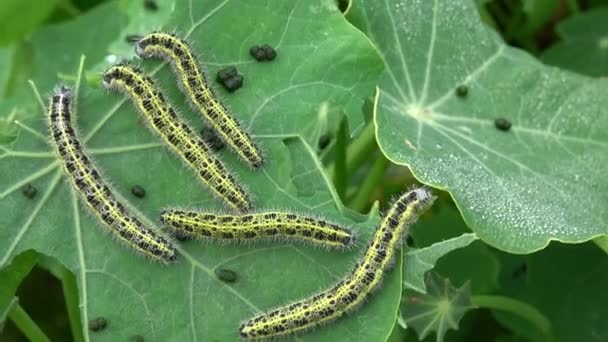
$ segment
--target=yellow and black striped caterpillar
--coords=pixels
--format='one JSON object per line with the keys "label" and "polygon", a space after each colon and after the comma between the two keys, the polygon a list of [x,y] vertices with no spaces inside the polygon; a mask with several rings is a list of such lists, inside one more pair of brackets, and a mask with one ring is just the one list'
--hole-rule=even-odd
{"label": "yellow and black striped caterpillar", "polygon": [[324,220],[287,212],[272,211],[239,215],[221,215],[192,211],[186,211],[175,209],[166,209],[161,214],[161,221],[169,228],[180,235],[216,241],[239,242],[273,239],[299,241],[319,246],[332,248],[345,249],[351,248],[356,240],[353,233],[349,230]]}
{"label": "yellow and black striped caterpillar", "polygon": [[176,259],[176,252],[174,246],[165,238],[157,234],[143,223],[123,204],[117,199],[105,182],[87,154],[85,153],[72,123],[72,91],[66,87],[57,87],[51,99],[48,117],[51,134],[51,139],[61,161],[64,170],[74,187],[88,207],[114,235],[137,251],[161,262],[168,263]]}
{"label": "yellow and black striped caterpillar", "polygon": [[194,107],[201,113],[220,138],[253,169],[263,166],[264,160],[261,150],[221,101],[213,89],[205,73],[188,43],[175,35],[159,32],[154,32],[139,39],[135,45],[136,54],[143,58],[162,58],[171,64],[180,81],[180,87]]}
{"label": "yellow and black striped caterpillar", "polygon": [[211,150],[203,140],[195,135],[189,126],[179,118],[177,113],[170,105],[161,91],[155,85],[152,79],[142,73],[139,69],[125,63],[109,68],[103,75],[103,84],[108,89],[114,89],[129,95],[137,109],[145,116],[152,129],[158,133],[164,140],[187,164],[195,170],[203,183],[207,186],[225,203],[233,209],[243,213],[252,209],[249,195]]}
{"label": "yellow and black striped caterpillar", "polygon": [[263,339],[282,336],[303,331],[342,317],[363,303],[368,295],[378,288],[385,273],[391,268],[393,260],[410,225],[414,223],[419,216],[431,206],[434,197],[426,188],[419,188],[408,192],[400,197],[392,206],[383,219],[376,231],[365,253],[348,275],[334,286],[329,289],[284,307],[278,308],[244,322],[240,327],[240,336],[247,340]]}

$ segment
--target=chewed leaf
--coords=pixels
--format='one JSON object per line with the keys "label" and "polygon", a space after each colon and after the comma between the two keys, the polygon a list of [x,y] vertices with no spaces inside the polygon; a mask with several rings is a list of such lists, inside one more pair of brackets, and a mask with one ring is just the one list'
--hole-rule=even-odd
{"label": "chewed leaf", "polygon": [[459,322],[466,312],[473,308],[470,298],[471,294],[469,285],[465,284],[460,288],[454,288],[448,279],[441,278],[437,273],[430,273],[426,280],[427,294],[406,292],[403,297],[400,309],[401,315],[401,319],[409,326],[415,329],[421,341],[431,333],[435,332],[437,336],[436,341],[442,341],[448,329],[453,329],[457,330]]}
{"label": "chewed leaf", "polygon": [[549,241],[580,242],[608,233],[608,182],[603,172],[608,166],[608,79],[593,80],[543,65],[524,52],[507,46],[493,31],[482,24],[471,0],[387,0],[355,3],[349,15],[351,20],[370,36],[384,57],[386,68],[379,82],[375,116],[378,142],[383,153],[395,163],[407,165],[421,182],[445,189],[452,194],[468,225],[485,242],[503,250],[518,253],[528,253],[545,247]]}
{"label": "chewed leaf", "polygon": [[[352,266],[378,221],[377,215],[357,220],[347,216],[315,153],[318,137],[328,127],[335,127],[345,110],[354,131],[364,123],[360,110],[364,98],[372,94],[381,63],[374,48],[363,34],[350,25],[330,0],[287,2],[214,0],[210,1],[158,1],[158,12],[135,15],[114,3],[103,5],[74,21],[52,26],[31,37],[37,69],[33,82],[34,96],[20,98],[15,110],[26,108],[28,116],[8,122],[15,135],[0,149],[0,267],[5,266],[24,250],[33,249],[58,260],[74,272],[78,281],[83,323],[100,316],[108,323],[102,332],[84,331],[85,337],[108,342],[141,334],[146,341],[236,341],[241,320],[274,307],[304,297],[332,284]],[[45,115],[49,92],[60,81],[72,87],[80,79],[80,88],[75,90],[74,122],[83,146],[114,192],[161,231],[159,215],[162,208],[175,207],[216,211],[224,208],[196,179],[196,175],[147,128],[144,120],[123,96],[107,93],[96,80],[97,72],[124,58],[133,57],[133,52],[120,46],[127,34],[142,34],[135,29],[148,27],[145,21],[153,14],[165,29],[187,37],[211,76],[226,65],[235,65],[245,80],[242,88],[231,94],[218,88],[219,95],[262,147],[269,163],[255,172],[240,162],[226,149],[217,152],[222,160],[250,190],[256,209],[283,209],[325,218],[356,231],[359,243],[353,251],[330,251],[280,243],[222,245],[191,240],[177,242],[179,254],[175,263],[165,267],[139,256],[110,237],[74,194],[49,146]],[[301,340],[322,341],[348,336],[359,341],[379,340],[388,335],[394,323],[401,289],[399,268],[386,277],[383,288],[361,310],[331,327],[303,335]],[[167,97],[197,133],[205,126],[199,114],[191,112],[169,69],[156,61],[144,61],[140,66],[166,91]],[[250,46],[270,44],[278,54],[271,62],[258,63],[249,54]],[[84,76],[77,73],[80,56],[85,54]],[[130,192],[137,184],[146,194],[142,196]],[[37,190],[25,192],[21,189],[29,185]]]}
{"label": "chewed leaf", "polygon": [[439,242],[424,248],[408,250],[404,255],[404,288],[409,288],[425,294],[427,290],[424,283],[424,279],[426,272],[432,269],[435,265],[439,258],[458,248],[464,248],[474,241],[478,239],[476,235],[471,233],[465,233],[460,236],[447,240]]}

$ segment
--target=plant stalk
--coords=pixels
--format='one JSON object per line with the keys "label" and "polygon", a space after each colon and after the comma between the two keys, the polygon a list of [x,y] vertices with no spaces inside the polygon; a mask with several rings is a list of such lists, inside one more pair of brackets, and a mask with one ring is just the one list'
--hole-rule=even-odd
{"label": "plant stalk", "polygon": [[556,341],[555,335],[553,333],[550,321],[539,311],[534,307],[527,303],[504,296],[488,295],[477,295],[471,297],[471,300],[474,305],[478,307],[499,310],[511,313],[524,319],[533,325],[542,333],[545,338],[545,341],[552,342]]}
{"label": "plant stalk", "polygon": [[15,303],[13,307],[8,316],[11,320],[17,327],[25,336],[29,341],[34,342],[50,342],[50,340],[22,307],[19,303]]}
{"label": "plant stalk", "polygon": [[350,203],[349,207],[358,212],[363,212],[366,208],[369,202],[369,199],[372,193],[383,180],[385,172],[390,163],[386,157],[380,153],[376,160],[372,166],[370,171],[363,183],[361,185],[354,199]]}

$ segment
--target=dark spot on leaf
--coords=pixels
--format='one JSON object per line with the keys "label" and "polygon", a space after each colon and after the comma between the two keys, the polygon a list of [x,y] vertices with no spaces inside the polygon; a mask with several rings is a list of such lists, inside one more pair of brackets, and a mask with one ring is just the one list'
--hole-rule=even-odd
{"label": "dark spot on leaf", "polygon": [[271,61],[276,58],[277,54],[275,50],[270,45],[266,44],[259,46],[254,46],[250,48],[250,55],[256,59],[258,61]]}
{"label": "dark spot on leaf", "polygon": [[494,123],[496,128],[502,131],[509,131],[512,125],[510,121],[504,118],[497,118]]}
{"label": "dark spot on leaf", "polygon": [[134,185],[131,189],[132,194],[137,197],[140,198],[141,198],[145,197],[146,193],[144,188],[138,185]]}
{"label": "dark spot on leaf", "polygon": [[222,150],[225,146],[223,142],[213,130],[209,128],[206,127],[202,129],[200,133],[208,147],[213,151],[216,152]]}
{"label": "dark spot on leaf", "polygon": [[469,88],[465,85],[459,85],[456,89],[455,91],[457,96],[461,98],[463,98],[467,97],[469,90]]}
{"label": "dark spot on leaf", "polygon": [[133,335],[130,340],[132,341],[130,342],[144,342],[144,337],[141,335]]}
{"label": "dark spot on leaf", "polygon": [[30,199],[33,199],[36,195],[38,191],[37,188],[36,188],[30,184],[27,184],[22,188],[22,192],[24,196]]}
{"label": "dark spot on leaf", "polygon": [[519,278],[526,275],[527,271],[527,264],[524,262],[523,262],[512,270],[512,277],[515,278]]}
{"label": "dark spot on leaf", "polygon": [[153,0],[144,0],[144,8],[149,11],[157,11],[159,8],[157,3]]}
{"label": "dark spot on leaf", "polygon": [[106,319],[102,317],[99,317],[92,319],[88,322],[88,326],[91,331],[97,332],[103,330],[107,327],[107,323],[108,324]]}
{"label": "dark spot on leaf", "polygon": [[237,279],[237,275],[234,271],[227,269],[220,268],[215,270],[215,273],[218,278],[219,279],[225,282],[230,283],[234,283]]}
{"label": "dark spot on leaf", "polygon": [[227,91],[232,92],[233,92],[242,87],[243,83],[243,78],[241,75],[237,75],[222,81],[221,83]]}
{"label": "dark spot on leaf", "polygon": [[217,81],[219,82],[223,82],[233,77],[238,75],[238,72],[235,66],[229,66],[218,71],[217,76]]}
{"label": "dark spot on leaf", "polygon": [[318,145],[319,149],[323,150],[324,149],[328,146],[331,140],[331,137],[328,135],[330,134],[324,134],[319,137]]}

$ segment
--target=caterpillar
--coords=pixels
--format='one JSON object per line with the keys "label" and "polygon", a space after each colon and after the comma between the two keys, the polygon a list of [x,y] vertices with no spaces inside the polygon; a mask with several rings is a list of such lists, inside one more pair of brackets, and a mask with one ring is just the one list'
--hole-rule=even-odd
{"label": "caterpillar", "polygon": [[239,329],[240,336],[247,340],[270,338],[304,331],[324,323],[328,323],[343,316],[362,304],[373,291],[378,288],[384,275],[391,267],[395,256],[408,229],[424,211],[430,207],[435,197],[425,188],[418,188],[410,191],[401,196],[392,206],[382,220],[365,252],[354,268],[345,278],[329,289],[289,305],[272,310],[268,313],[257,316],[243,323]]}
{"label": "caterpillar", "polygon": [[244,161],[253,169],[261,167],[264,163],[262,152],[249,135],[221,101],[211,85],[205,72],[198,61],[193,50],[187,42],[175,35],[161,32],[154,32],[140,38],[135,44],[135,53],[142,58],[158,58],[163,59],[170,63],[179,80],[180,87],[196,110],[200,112],[221,139]]}
{"label": "caterpillar", "polygon": [[139,252],[163,263],[169,263],[176,259],[176,251],[172,243],[149,228],[143,223],[118,200],[104,181],[88,155],[83,149],[71,121],[72,117],[71,109],[72,95],[71,89],[64,86],[56,87],[50,102],[48,116],[52,140],[65,172],[74,187],[88,207],[114,235]]}
{"label": "caterpillar", "polygon": [[324,220],[286,212],[272,211],[242,215],[221,215],[192,211],[186,211],[175,209],[166,209],[161,212],[161,220],[168,228],[181,235],[217,241],[254,241],[262,239],[285,239],[295,241],[299,241],[330,248],[347,249],[353,246],[355,238],[351,231]]}
{"label": "caterpillar", "polygon": [[251,210],[251,202],[248,194],[211,150],[209,146],[200,138],[195,135],[190,127],[178,117],[177,113],[166,100],[164,95],[155,85],[152,79],[143,74],[141,70],[126,63],[122,63],[109,68],[103,75],[103,84],[106,89],[113,89],[129,95],[137,109],[146,117],[152,129],[158,133],[164,140],[186,163],[195,170],[203,183],[213,191],[215,195],[223,201],[231,208],[240,212],[245,212]]}

